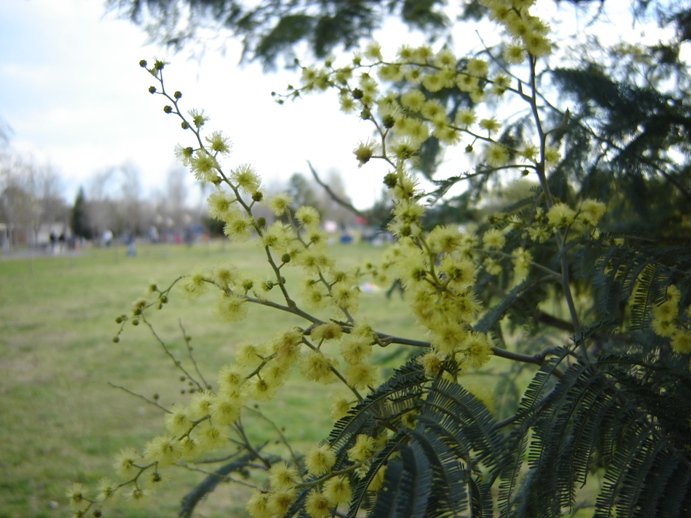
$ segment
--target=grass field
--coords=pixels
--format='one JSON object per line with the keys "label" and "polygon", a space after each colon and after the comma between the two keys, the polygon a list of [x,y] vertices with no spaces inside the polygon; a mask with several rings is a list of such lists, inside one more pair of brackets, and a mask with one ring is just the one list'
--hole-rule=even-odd
{"label": "grass field", "polygon": [[[69,484],[75,480],[94,486],[101,477],[111,475],[112,456],[125,446],[141,447],[148,438],[163,430],[160,410],[109,385],[117,384],[149,397],[157,392],[166,406],[180,397],[179,374],[145,328],[128,326],[119,344],[113,343],[116,316],[129,310],[132,301],[144,294],[152,279],[162,287],[182,273],[228,261],[263,278],[263,261],[254,246],[213,243],[190,247],[169,245],[139,246],[137,257],[126,257],[124,248],[88,249],[75,256],[49,256],[0,259],[0,518],[69,516],[64,494]],[[221,323],[213,318],[214,296],[191,301],[178,296],[153,320],[161,337],[177,351],[184,351],[178,318],[192,337],[196,358],[204,374],[212,380],[219,366],[230,360],[235,344],[268,337],[291,323],[277,312],[258,308],[250,313],[247,320],[237,324]],[[286,429],[287,438],[300,443],[320,440],[330,427],[323,386],[299,382],[290,390],[281,391],[281,400],[266,410]],[[362,293],[359,314],[382,331],[420,337],[396,296],[387,301],[382,292]],[[110,516],[175,516],[180,499],[202,477],[196,473],[180,472],[179,481],[167,484],[157,499],[135,508],[125,503],[111,511]],[[199,508],[201,516],[245,516],[242,491],[232,486],[223,486]],[[334,245],[334,255],[347,264],[378,256],[379,249],[366,245]]]}

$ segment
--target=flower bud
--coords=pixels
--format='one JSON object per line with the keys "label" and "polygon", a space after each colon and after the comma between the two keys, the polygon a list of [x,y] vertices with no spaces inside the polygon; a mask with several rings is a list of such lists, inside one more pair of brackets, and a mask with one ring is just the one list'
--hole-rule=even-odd
{"label": "flower bud", "polygon": [[261,217],[257,218],[257,225],[261,227],[264,227],[266,224],[266,220],[264,217]]}
{"label": "flower bud", "polygon": [[362,99],[364,95],[364,93],[361,89],[357,88],[355,88],[352,93],[354,99],[357,100]]}
{"label": "flower bud", "polygon": [[188,125],[187,121],[183,121],[181,124],[182,129],[184,130],[189,129],[189,123]]}
{"label": "flower bud", "polygon": [[393,116],[389,115],[386,115],[383,120],[383,124],[385,128],[389,129],[393,127],[395,123],[395,120]]}
{"label": "flower bud", "polygon": [[281,256],[281,261],[284,263],[289,263],[291,259],[291,258],[290,254],[286,253]]}
{"label": "flower bud", "polygon": [[396,186],[398,178],[396,174],[394,173],[388,173],[384,178],[383,183],[389,188],[393,188]]}
{"label": "flower bud", "polygon": [[157,90],[155,86],[150,86],[148,89],[149,93],[153,94],[156,93]]}
{"label": "flower bud", "polygon": [[167,114],[168,114],[172,113],[173,110],[171,106],[167,105],[163,108],[163,111]]}
{"label": "flower bud", "polygon": [[154,65],[154,69],[158,71],[163,70],[165,64],[163,61],[157,60],[156,61]]}
{"label": "flower bud", "polygon": [[175,91],[173,96],[176,100],[181,98],[182,97],[182,93],[179,91]]}
{"label": "flower bud", "polygon": [[145,60],[140,60],[139,62],[139,66],[143,68],[146,68],[147,66],[147,61]]}
{"label": "flower bud", "polygon": [[252,193],[252,200],[256,202],[260,202],[263,198],[263,193],[260,191],[254,191],[256,192]]}

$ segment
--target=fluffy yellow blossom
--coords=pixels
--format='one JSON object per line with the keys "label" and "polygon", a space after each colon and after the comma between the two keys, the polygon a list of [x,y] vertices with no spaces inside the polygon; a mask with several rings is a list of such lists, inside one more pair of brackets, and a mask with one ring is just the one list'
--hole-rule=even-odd
{"label": "fluffy yellow blossom", "polygon": [[463,109],[458,111],[455,117],[455,122],[460,126],[466,128],[472,125],[477,120],[475,113],[472,109]]}
{"label": "fluffy yellow blossom", "polygon": [[598,222],[605,212],[606,208],[605,204],[596,200],[590,199],[585,199],[581,205],[578,217],[585,224],[593,227],[596,226]]}
{"label": "fluffy yellow blossom", "polygon": [[447,85],[443,75],[439,73],[429,73],[424,75],[422,79],[422,85],[427,91],[432,92],[438,92]]}
{"label": "fluffy yellow blossom", "polygon": [[221,220],[225,220],[227,214],[236,200],[235,196],[220,190],[210,194],[207,200],[209,208],[209,215],[214,218]]}
{"label": "fluffy yellow blossom", "polygon": [[242,403],[238,397],[229,395],[219,395],[214,398],[210,409],[211,419],[214,425],[220,427],[228,425],[232,423],[239,418]]}
{"label": "fluffy yellow blossom", "polygon": [[310,518],[328,518],[331,514],[330,509],[331,505],[327,497],[323,495],[319,489],[315,488],[308,493],[305,504],[305,510]]}
{"label": "fluffy yellow blossom", "polygon": [[277,462],[270,467],[269,474],[269,483],[272,490],[277,490],[290,489],[295,486],[299,479],[298,473],[296,468],[288,465],[284,462]]}
{"label": "fluffy yellow blossom", "polygon": [[208,144],[209,148],[213,151],[218,153],[225,154],[230,151],[230,141],[220,132],[216,131],[209,136],[205,138]]}
{"label": "fluffy yellow blossom", "polygon": [[176,460],[180,458],[181,454],[177,440],[169,436],[157,436],[150,440],[145,446],[144,451],[146,461],[151,462],[157,462],[159,466],[165,466],[173,464]]}
{"label": "fluffy yellow blossom", "polygon": [[225,223],[223,231],[225,235],[234,241],[238,242],[242,242],[249,239],[254,228],[253,221],[250,217],[241,215],[239,212],[228,212],[224,219]]}
{"label": "fluffy yellow blossom", "polygon": [[421,115],[428,120],[433,121],[441,120],[445,120],[447,115],[446,111],[443,105],[439,101],[432,99],[425,101],[421,110]]}
{"label": "fluffy yellow blossom", "polygon": [[188,416],[187,409],[178,405],[174,405],[170,408],[170,412],[165,415],[165,425],[168,432],[177,437],[184,435],[191,429],[192,423]]}
{"label": "fluffy yellow blossom", "polygon": [[78,483],[73,483],[67,491],[66,494],[71,506],[78,506],[82,504],[88,497],[86,489],[82,484]]}
{"label": "fluffy yellow blossom", "polygon": [[204,421],[194,429],[194,437],[202,450],[208,450],[217,448],[223,445],[226,439],[226,435],[219,427],[213,426],[207,421]]}
{"label": "fluffy yellow blossom", "polygon": [[101,502],[108,500],[114,496],[118,488],[118,484],[111,480],[107,478],[100,478],[98,485],[98,489],[97,500]]}
{"label": "fluffy yellow blossom", "polygon": [[682,354],[686,354],[691,353],[691,331],[684,329],[676,329],[671,336],[670,345],[674,351]]}
{"label": "fluffy yellow blossom", "polygon": [[306,226],[315,226],[319,224],[320,219],[319,212],[315,208],[307,206],[302,206],[297,209],[295,215],[296,219],[301,223]]}
{"label": "fluffy yellow blossom", "polygon": [[506,148],[499,144],[491,144],[486,148],[485,153],[485,160],[489,166],[494,167],[499,167],[505,164],[508,160],[509,156]]}
{"label": "fluffy yellow blossom", "polygon": [[401,105],[409,110],[416,112],[419,112],[422,108],[426,99],[425,95],[420,90],[415,88],[411,88],[404,93],[401,97]]}
{"label": "fluffy yellow blossom", "polygon": [[291,203],[290,197],[286,194],[277,194],[268,198],[267,205],[272,212],[277,216],[280,216],[286,213]]}
{"label": "fluffy yellow blossom", "polygon": [[465,355],[465,359],[471,368],[477,368],[485,364],[490,359],[491,353],[491,348],[485,334],[474,332],[469,333],[463,345],[463,351]]}
{"label": "fluffy yellow blossom", "polygon": [[323,494],[332,506],[348,503],[352,495],[352,491],[349,478],[346,476],[338,476],[325,481],[323,489]]}
{"label": "fluffy yellow blossom", "polygon": [[435,350],[445,355],[449,355],[453,353],[456,348],[462,344],[466,337],[467,332],[462,324],[454,322],[448,322],[437,326],[433,330],[432,345]]}
{"label": "fluffy yellow blossom", "polygon": [[551,226],[557,228],[570,226],[574,221],[576,215],[575,211],[565,204],[561,202],[557,202],[548,210],[547,217],[548,221]]}
{"label": "fluffy yellow blossom", "polygon": [[424,369],[425,373],[428,377],[435,377],[441,368],[443,360],[442,356],[435,352],[428,352],[420,358],[420,362]]}
{"label": "fluffy yellow blossom", "polygon": [[332,358],[330,358],[318,351],[307,351],[303,356],[300,365],[301,372],[309,380],[325,384],[332,383],[336,378],[332,370],[336,361]]}
{"label": "fluffy yellow blossom", "polygon": [[548,164],[552,164],[556,163],[560,160],[561,156],[559,149],[551,146],[547,146],[545,150],[545,160]]}
{"label": "fluffy yellow blossom", "polygon": [[489,118],[485,118],[480,120],[479,125],[481,128],[486,130],[490,135],[498,131],[501,126],[499,122],[493,117]]}
{"label": "fluffy yellow blossom", "polygon": [[501,264],[497,260],[487,257],[483,263],[485,270],[491,275],[499,275],[502,270]]}
{"label": "fluffy yellow blossom", "polygon": [[126,448],[128,449],[121,450],[116,457],[114,463],[114,468],[116,473],[121,479],[126,480],[131,478],[141,471],[138,465],[142,464],[142,458],[133,448]]}
{"label": "fluffy yellow blossom", "polygon": [[308,472],[312,475],[319,476],[329,472],[332,467],[335,463],[336,457],[335,453],[328,444],[320,444],[322,445],[312,446],[305,456],[305,465]]}
{"label": "fluffy yellow blossom", "polygon": [[476,275],[476,271],[474,263],[470,260],[466,258],[462,258],[446,256],[440,261],[439,270],[445,274],[449,284],[457,288],[466,288],[472,285],[475,281]]}
{"label": "fluffy yellow blossom", "polygon": [[260,181],[259,177],[252,167],[246,163],[237,167],[231,171],[231,181],[235,183],[241,189],[250,194],[258,191],[260,185]]}
{"label": "fluffy yellow blossom", "polygon": [[274,491],[268,495],[267,503],[267,507],[273,517],[284,515],[295,498],[295,490],[288,489],[286,490]]}
{"label": "fluffy yellow blossom", "polygon": [[470,74],[477,77],[485,77],[488,72],[488,65],[487,61],[477,58],[470,58],[466,66],[466,71]]}
{"label": "fluffy yellow blossom", "polygon": [[479,85],[479,79],[472,75],[466,73],[462,73],[457,76],[455,81],[457,87],[463,92],[471,92],[477,89]]}
{"label": "fluffy yellow blossom", "polygon": [[518,44],[510,44],[505,47],[503,52],[503,56],[507,63],[512,64],[517,64],[521,63],[525,60],[526,56],[525,50],[523,46]]}
{"label": "fluffy yellow blossom", "polygon": [[375,385],[377,371],[375,366],[367,363],[356,363],[354,364],[349,364],[346,368],[345,375],[350,385],[358,389],[364,389]]}
{"label": "fluffy yellow blossom", "polygon": [[364,56],[374,61],[378,61],[382,59],[381,48],[380,44],[375,41],[371,41],[366,47],[364,52]]}
{"label": "fluffy yellow blossom", "polygon": [[340,338],[343,333],[342,327],[334,322],[326,322],[328,323],[321,324],[317,326],[313,329],[310,334],[311,338],[316,341],[327,340],[336,340]]}
{"label": "fluffy yellow blossom", "polygon": [[247,502],[246,507],[249,514],[252,518],[272,518],[276,516],[269,507],[268,502],[268,494],[257,491],[256,490]]}
{"label": "fluffy yellow blossom", "polygon": [[336,421],[347,415],[350,410],[353,402],[349,400],[348,395],[344,394],[336,394],[331,397],[331,405],[330,409],[331,413],[331,417]]}
{"label": "fluffy yellow blossom", "polygon": [[222,320],[229,322],[236,322],[244,319],[247,313],[248,309],[245,298],[234,294],[225,294],[218,299],[217,306],[218,312]]}
{"label": "fluffy yellow blossom", "polygon": [[432,251],[436,253],[450,253],[460,248],[462,241],[461,233],[457,226],[453,225],[439,225],[432,230],[428,236],[428,243]]}
{"label": "fluffy yellow blossom", "polygon": [[215,158],[207,152],[203,150],[198,150],[189,160],[190,168],[196,179],[200,181],[209,182],[215,181],[218,177],[219,165]]}
{"label": "fluffy yellow blossom", "polygon": [[372,350],[371,343],[371,338],[358,336],[351,333],[350,335],[344,336],[341,342],[341,355],[348,364],[355,364],[360,363],[371,354]]}
{"label": "fluffy yellow blossom", "polygon": [[364,461],[368,459],[374,454],[375,448],[375,439],[365,434],[359,434],[356,438],[356,442],[347,452],[348,457],[352,462]]}
{"label": "fluffy yellow blossom", "polygon": [[528,272],[532,258],[530,252],[520,247],[512,252],[515,279],[516,283],[521,281],[527,277]]}
{"label": "fluffy yellow blossom", "polygon": [[501,230],[493,228],[491,228],[484,233],[483,238],[483,243],[485,248],[491,250],[499,250],[503,247],[505,243],[505,239],[503,234]]}
{"label": "fluffy yellow blossom", "polygon": [[[238,395],[245,380],[237,366],[230,364],[222,367],[219,371],[217,378],[218,388],[219,394],[230,395]],[[206,411],[207,414],[210,409],[210,404]]]}
{"label": "fluffy yellow blossom", "polygon": [[202,392],[196,392],[193,396],[188,408],[188,415],[191,420],[198,420],[210,414],[212,404],[215,396],[210,391],[204,391]]}

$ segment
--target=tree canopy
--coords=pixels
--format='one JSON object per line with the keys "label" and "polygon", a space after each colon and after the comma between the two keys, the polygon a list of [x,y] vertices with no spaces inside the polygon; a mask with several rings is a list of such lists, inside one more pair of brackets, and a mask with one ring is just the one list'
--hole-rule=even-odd
{"label": "tree canopy", "polygon": [[[129,323],[154,330],[149,314],[167,304],[177,288],[194,297],[217,291],[217,313],[230,324],[245,319],[252,305],[288,314],[302,322],[266,340],[239,347],[212,387],[188,359],[189,371],[154,331],[153,336],[193,388],[193,396],[165,410],[166,433],[151,440],[140,453],[129,449],[116,461],[122,482],[108,485],[105,498],[87,498],[77,485],[70,497],[86,513],[126,487],[134,499],[145,497],[138,480],[169,466],[185,466],[223,445],[234,450],[229,457],[213,457],[222,465],[183,500],[181,514],[189,517],[198,501],[229,474],[257,473],[247,508],[251,516],[410,516],[555,517],[590,510],[593,516],[679,517],[691,515],[691,164],[689,160],[688,4],[637,3],[637,24],[651,8],[662,28],[655,42],[603,42],[586,30],[577,41],[552,31],[530,0],[483,0],[477,13],[496,23],[502,39],[459,56],[447,45],[402,45],[390,56],[374,41],[347,59],[330,58],[302,67],[301,83],[278,98],[283,101],[326,90],[339,97],[341,108],[371,125],[373,136],[355,145],[354,158],[362,168],[381,160],[390,171],[382,178],[391,203],[387,229],[395,241],[384,251],[380,262],[341,268],[313,207],[292,208],[288,195],[265,196],[259,177],[249,166],[233,166],[227,139],[222,132],[206,133],[207,118],[196,110],[185,111],[179,92],[170,93],[163,78],[166,62],[141,62],[167,112],[188,131],[190,147],[180,147],[179,156],[195,177],[215,187],[209,198],[210,214],[224,222],[224,233],[233,241],[255,240],[267,259],[265,280],[259,285],[233,268],[215,268],[176,278],[168,286],[155,286],[117,321],[116,343]],[[251,405],[278,397],[292,373],[318,385],[340,385],[348,392],[332,408],[333,428],[325,440],[297,456],[280,431],[275,450],[248,437],[240,419]],[[383,330],[358,313],[364,279],[402,285],[407,315],[425,332],[422,339]],[[454,166],[467,171],[451,175],[441,165],[458,148]],[[480,373],[486,381],[480,388],[466,384],[469,372]],[[305,6],[299,2],[267,2],[262,7]],[[257,208],[269,208],[277,219],[272,224]],[[396,350],[383,358],[372,353],[388,347]],[[463,226],[448,217],[455,212],[464,216]]]}

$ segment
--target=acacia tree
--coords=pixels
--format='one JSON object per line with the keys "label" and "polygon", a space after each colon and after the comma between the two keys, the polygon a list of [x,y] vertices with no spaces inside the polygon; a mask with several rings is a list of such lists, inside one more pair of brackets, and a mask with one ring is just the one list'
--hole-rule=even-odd
{"label": "acacia tree", "polygon": [[[181,290],[193,295],[216,290],[218,312],[229,323],[242,319],[253,304],[295,316],[302,322],[260,343],[244,346],[219,372],[213,387],[178,358],[175,363],[196,388],[189,400],[164,410],[166,431],[138,451],[126,450],[117,459],[119,482],[104,482],[97,498],[76,484],[69,496],[81,512],[97,509],[118,493],[144,498],[144,480],[159,484],[162,472],[177,464],[206,461],[205,452],[232,445],[236,454],[182,501],[181,515],[189,516],[199,500],[232,473],[258,473],[247,508],[251,516],[387,516],[556,516],[575,513],[584,500],[595,516],[688,516],[691,512],[691,372],[691,249],[687,235],[689,172],[685,163],[686,95],[665,91],[656,81],[627,89],[603,73],[593,95],[568,109],[544,77],[566,78],[575,97],[598,70],[575,76],[548,66],[558,56],[546,24],[525,0],[485,0],[484,5],[505,36],[505,41],[469,56],[457,56],[447,48],[401,46],[395,56],[385,56],[375,42],[348,61],[303,68],[303,83],[285,96],[291,99],[316,90],[335,90],[343,108],[371,123],[375,137],[359,143],[353,151],[362,168],[379,159],[390,167],[383,180],[394,204],[389,229],[396,239],[377,266],[346,270],[332,258],[316,210],[305,205],[292,213],[287,195],[265,197],[259,178],[249,166],[233,167],[227,136],[207,131],[208,119],[200,110],[183,110],[180,93],[169,91],[164,81],[164,62],[141,63],[156,84],[149,90],[165,98],[164,112],[178,118],[190,137],[178,152],[197,179],[215,186],[208,203],[231,240],[256,239],[266,255],[269,280],[259,285],[233,268],[222,267],[181,277],[165,287],[151,286],[151,297],[136,301],[131,312],[118,318],[121,334],[128,322],[152,327],[150,313]],[[314,383],[342,384],[350,393],[337,403],[334,428],[325,441],[300,454],[291,449],[265,451],[241,426],[248,404],[273,398],[295,370]],[[535,183],[527,194],[462,231],[455,225],[425,225],[426,200],[438,198],[460,180],[472,184],[463,206],[476,207],[492,178],[513,173]],[[401,280],[410,314],[428,334],[422,341],[370,327],[357,312],[360,280]],[[469,173],[439,179],[433,192],[423,192],[415,180],[432,135],[439,150],[464,147],[474,162]],[[498,361],[511,366],[495,385],[497,401],[462,387],[465,374],[478,369],[489,374]],[[372,350],[392,345],[411,350],[410,358],[384,378]],[[643,215],[662,208],[669,228],[649,234]],[[264,205],[289,222],[269,223],[256,212]],[[294,268],[303,278],[299,295],[283,273]],[[639,55],[635,47],[620,48],[618,67]],[[582,488],[595,482],[595,493]]]}

